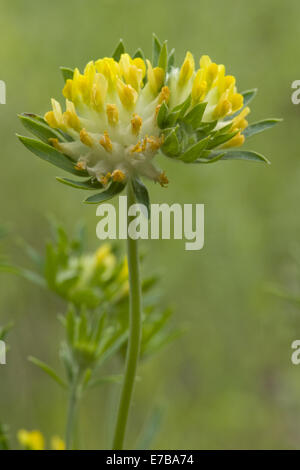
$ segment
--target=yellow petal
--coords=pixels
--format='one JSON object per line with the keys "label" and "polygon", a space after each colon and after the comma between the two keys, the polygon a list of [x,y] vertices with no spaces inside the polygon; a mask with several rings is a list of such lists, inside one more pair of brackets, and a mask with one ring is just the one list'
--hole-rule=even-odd
{"label": "yellow petal", "polygon": [[66,99],[71,100],[72,100],[73,95],[72,93],[73,85],[73,81],[72,79],[68,79],[63,89],[63,95]]}
{"label": "yellow petal", "polygon": [[143,79],[146,73],[146,65],[143,59],[138,57],[134,59],[133,59],[132,63],[140,70],[141,70],[142,74],[142,77]]}
{"label": "yellow petal", "polygon": [[93,108],[99,112],[100,112],[104,109],[103,108],[108,89],[108,83],[106,77],[101,73],[97,73],[95,76],[94,82],[92,88],[91,97],[91,101]]}
{"label": "yellow petal", "polygon": [[208,87],[207,84],[206,80],[203,79],[203,74],[201,70],[198,70],[198,71],[194,80],[192,90],[191,97],[192,95],[192,100],[194,104],[198,103],[202,101],[206,95]]}
{"label": "yellow petal", "polygon": [[148,66],[147,72],[147,76],[151,90],[155,95],[159,92],[164,82],[165,74],[164,70],[162,68],[158,67],[153,68],[151,63],[148,59],[147,62],[147,68]]}
{"label": "yellow petal", "polygon": [[87,85],[90,89],[94,81],[94,79],[96,72],[95,66],[93,61],[90,61],[86,66],[84,71],[84,75],[86,79],[86,80]]}
{"label": "yellow petal", "polygon": [[194,72],[195,66],[194,58],[192,54],[188,51],[186,55],[185,59],[180,70],[179,78],[178,82],[180,86],[184,86],[190,79]]}
{"label": "yellow petal", "polygon": [[162,102],[168,103],[170,98],[170,91],[168,86],[164,86],[161,90],[159,95],[158,102],[160,104],[164,103]]}
{"label": "yellow petal", "polygon": [[212,62],[209,56],[207,55],[203,55],[200,59],[200,67],[206,69]]}
{"label": "yellow petal", "polygon": [[119,63],[117,62],[112,58],[106,58],[100,59],[95,63],[96,68],[98,72],[104,75],[107,80],[109,88],[111,89],[115,87],[116,85],[117,78],[121,77],[121,69]]}
{"label": "yellow petal", "polygon": [[138,91],[142,83],[142,80],[145,75],[146,67],[144,61],[140,58],[132,59],[129,54],[125,53],[126,54],[122,54],[119,62],[121,71],[124,78],[127,84],[129,84]]}
{"label": "yellow petal", "polygon": [[66,100],[66,106],[67,110],[66,111],[63,115],[63,119],[66,126],[72,128],[77,131],[80,131],[81,127],[82,127],[79,119],[77,115],[75,107],[72,101]]}
{"label": "yellow petal", "polygon": [[62,124],[62,111],[60,103],[55,100],[56,99],[51,99],[51,102],[55,119],[58,124]]}
{"label": "yellow petal", "polygon": [[230,140],[223,145],[222,148],[227,148],[238,147],[244,144],[245,139],[244,134],[243,136],[240,132],[237,134]]}
{"label": "yellow petal", "polygon": [[93,147],[94,146],[94,142],[92,138],[86,130],[87,129],[82,129],[80,132],[80,141],[84,144],[89,147]]}
{"label": "yellow petal", "polygon": [[106,112],[108,121],[111,126],[115,126],[118,123],[119,119],[119,114],[117,106],[114,104],[107,104],[106,107]]}
{"label": "yellow petal", "polygon": [[219,100],[219,101],[214,111],[213,116],[215,119],[219,119],[224,117],[230,113],[232,109],[231,103],[230,102],[227,97],[227,95],[228,94],[224,93]]}
{"label": "yellow petal", "polygon": [[132,119],[131,120],[131,128],[132,132],[134,135],[138,135],[140,131],[142,124],[142,118],[136,114],[134,114]]}
{"label": "yellow petal", "polygon": [[218,65],[214,63],[211,63],[208,67],[206,73],[206,78],[207,86],[210,88],[216,78],[218,74]]}
{"label": "yellow petal", "polygon": [[122,80],[118,79],[117,82],[117,91],[120,99],[124,107],[128,110],[130,110],[134,106],[136,102],[138,97],[138,93],[136,91],[131,85],[125,84]]}
{"label": "yellow petal", "polygon": [[102,137],[101,137],[99,142],[102,146],[107,152],[111,152],[112,150],[112,144],[111,140],[107,131],[105,131]]}
{"label": "yellow petal", "polygon": [[59,126],[55,118],[54,112],[52,111],[48,111],[44,116],[45,121],[47,122],[50,127],[54,128],[58,128]]}
{"label": "yellow petal", "polygon": [[233,128],[244,129],[248,126],[248,123],[246,119],[244,118],[250,113],[250,109],[249,107],[245,107],[240,113],[240,114],[233,119],[233,123],[232,126]]}
{"label": "yellow petal", "polygon": [[238,93],[234,93],[231,97],[230,100],[232,107],[232,112],[235,112],[239,110],[243,105],[243,97],[242,95]]}

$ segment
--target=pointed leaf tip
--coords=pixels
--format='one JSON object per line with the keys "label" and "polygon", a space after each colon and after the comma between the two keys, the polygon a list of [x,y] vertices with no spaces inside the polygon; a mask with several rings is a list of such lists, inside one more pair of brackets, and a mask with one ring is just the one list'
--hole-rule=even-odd
{"label": "pointed leaf tip", "polygon": [[27,137],[16,134],[18,138],[23,144],[27,149],[43,160],[68,172],[76,175],[80,177],[88,176],[88,172],[84,171],[77,170],[74,163],[65,155],[56,150],[55,148],[41,141]]}
{"label": "pointed leaf tip", "polygon": [[155,33],[153,33],[152,38],[152,63],[153,67],[156,67],[158,64],[158,62],[162,47],[162,45]]}
{"label": "pointed leaf tip", "polygon": [[[244,160],[257,162],[271,164],[269,160],[266,157],[259,153],[254,151],[240,150],[229,150],[223,155],[222,160]],[[212,155],[214,156],[219,153],[217,152],[212,152]]]}
{"label": "pointed leaf tip", "polygon": [[164,42],[162,46],[158,60],[158,67],[162,68],[165,71],[167,71],[168,60],[168,56],[167,41],[164,41]]}
{"label": "pointed leaf tip", "polygon": [[150,200],[148,191],[146,187],[142,182],[142,181],[136,178],[132,180],[132,185],[135,196],[138,203],[144,205],[147,209],[147,213],[149,219],[150,217],[150,210],[151,212]]}
{"label": "pointed leaf tip", "polygon": [[263,132],[268,129],[271,128],[280,122],[282,122],[282,119],[265,119],[249,125],[243,132],[244,137],[249,137],[257,134]]}
{"label": "pointed leaf tip", "polygon": [[68,67],[61,66],[60,69],[61,72],[64,80],[65,82],[69,79],[73,79],[74,70]]}
{"label": "pointed leaf tip", "polygon": [[120,59],[121,55],[125,53],[125,47],[122,39],[120,39],[119,42],[116,47],[112,55],[113,59],[118,62]]}
{"label": "pointed leaf tip", "polygon": [[87,179],[87,180],[82,181],[78,180],[79,181],[72,180],[68,178],[62,177],[56,177],[57,181],[64,184],[77,189],[90,190],[96,190],[103,189],[103,185],[99,182],[97,181],[93,181],[92,177]]}
{"label": "pointed leaf tip", "polygon": [[122,192],[126,185],[126,184],[115,182],[113,182],[107,189],[95,195],[91,196],[84,200],[84,203],[91,204],[99,204],[106,201],[111,199],[115,196]]}

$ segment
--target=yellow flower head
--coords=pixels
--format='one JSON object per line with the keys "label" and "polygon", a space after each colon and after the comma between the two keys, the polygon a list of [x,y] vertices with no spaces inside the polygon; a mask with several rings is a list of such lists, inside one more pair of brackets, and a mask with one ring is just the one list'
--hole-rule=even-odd
{"label": "yellow flower head", "polygon": [[53,436],[51,439],[51,449],[54,450],[66,450],[66,446],[64,441],[58,436]]}
{"label": "yellow flower head", "polygon": [[[65,81],[63,94],[66,100],[65,111],[57,100],[51,99],[52,109],[45,114],[44,121],[34,115],[21,115],[23,124],[44,141],[38,145],[24,137],[19,137],[25,146],[41,157],[79,176],[90,177],[85,183],[85,189],[101,189],[113,195],[121,191],[129,180],[143,176],[166,187],[168,181],[166,175],[153,164],[153,158],[159,151],[169,157],[188,163],[207,163],[216,161],[220,157],[253,159],[257,161],[266,161],[262,156],[241,152],[233,156],[229,149],[243,145],[246,136],[259,132],[275,124],[277,120],[269,120],[249,128],[246,118],[250,111],[247,105],[255,94],[255,89],[240,94],[237,88],[235,76],[226,73],[225,66],[212,61],[208,55],[202,55],[197,62],[191,52],[187,52],[181,66],[175,67],[174,50],[168,53],[166,41],[162,44],[155,37],[152,62],[140,50],[133,56],[126,52],[122,41],[112,56],[88,62],[82,73],[79,69],[63,69]],[[83,186],[67,180],[63,183],[78,187]],[[87,202],[99,202],[93,195]]]}
{"label": "yellow flower head", "polygon": [[22,429],[18,431],[17,437],[20,444],[24,449],[29,450],[44,450],[45,448],[45,441],[43,436],[41,432],[37,430],[29,431]]}
{"label": "yellow flower head", "polygon": [[[27,431],[27,430],[22,429],[18,431],[17,436],[19,442],[22,448],[26,450],[45,450],[45,440],[43,434],[38,430]],[[65,450],[65,444],[63,440],[58,436],[53,436],[51,439],[51,450]]]}

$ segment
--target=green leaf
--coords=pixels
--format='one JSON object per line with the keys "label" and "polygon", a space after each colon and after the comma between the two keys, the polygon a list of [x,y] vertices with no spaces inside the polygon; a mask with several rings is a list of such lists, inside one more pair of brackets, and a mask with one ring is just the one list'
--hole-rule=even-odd
{"label": "green leaf", "polygon": [[216,147],[225,143],[230,140],[236,135],[238,134],[239,130],[237,130],[237,131],[225,134],[219,134],[213,137],[211,141],[209,143],[207,147],[208,149],[212,149]]}
{"label": "green leaf", "polygon": [[145,57],[144,53],[141,48],[138,48],[134,55],[133,54],[133,58],[141,58],[145,63]]}
{"label": "green leaf", "polygon": [[167,125],[167,121],[168,113],[169,112],[167,104],[166,105],[165,101],[161,104],[157,117],[157,124],[160,129],[164,129]]}
{"label": "green leaf", "polygon": [[56,177],[56,180],[66,185],[70,186],[74,188],[88,190],[95,190],[103,188],[103,185],[99,182],[98,181],[91,178],[88,179],[83,181],[75,181],[67,178],[61,177]]}
{"label": "green leaf", "polygon": [[62,135],[51,128],[48,124],[44,123],[40,120],[34,119],[25,114],[20,114],[22,115],[18,115],[19,118],[24,127],[37,137],[47,144],[49,143],[49,138],[56,138],[62,141]]}
{"label": "green leaf", "polygon": [[[229,150],[223,155],[222,160],[245,160],[265,163],[270,164],[269,160],[265,157],[262,155],[258,153],[253,151],[237,150]],[[211,153],[213,154],[211,155],[216,156],[223,152],[222,151],[218,152],[216,151]]]}
{"label": "green leaf", "polygon": [[6,337],[9,331],[13,328],[14,324],[15,323],[11,322],[6,325],[2,327],[0,327],[0,340],[4,340]]}
{"label": "green leaf", "polygon": [[16,135],[26,148],[42,159],[70,173],[74,174],[78,176],[86,176],[89,174],[85,171],[81,171],[76,169],[74,164],[68,157],[61,153],[51,146],[35,139],[29,138],[24,136]]}
{"label": "green leaf", "polygon": [[200,126],[197,130],[197,134],[198,138],[199,138],[203,137],[209,133],[211,133],[216,126],[218,122],[219,121],[212,121],[212,122],[205,123],[207,122],[202,122]]}
{"label": "green leaf", "polygon": [[92,337],[93,342],[97,345],[100,343],[103,333],[105,325],[106,325],[107,316],[104,312],[98,319],[95,328],[93,332]]}
{"label": "green leaf", "polygon": [[170,72],[173,66],[174,68],[175,64],[175,49],[173,48],[170,53],[168,57],[168,72]]}
{"label": "green leaf", "polygon": [[200,158],[198,159],[194,162],[192,163],[200,163],[205,164],[214,163],[220,160],[221,160],[225,153],[225,152],[219,154],[218,155],[211,158]]}
{"label": "green leaf", "polygon": [[55,137],[57,137],[62,141],[67,141],[71,142],[75,140],[68,134],[64,132],[60,129],[52,129],[48,124],[43,117],[33,113],[23,113],[22,115],[31,119],[38,123],[40,123],[47,127],[51,130],[56,133]]}
{"label": "green leaf", "polygon": [[143,204],[147,209],[148,218],[150,218],[150,211],[151,211],[149,194],[148,191],[146,187],[138,178],[132,180],[132,185],[133,189],[136,199],[139,204]]}
{"label": "green leaf", "polygon": [[248,105],[256,95],[258,90],[255,88],[256,89],[247,90],[241,93],[244,99],[244,103],[243,105],[244,107]]}
{"label": "green leaf", "polygon": [[207,105],[207,103],[200,103],[195,106],[188,112],[184,118],[184,122],[192,126],[193,129],[198,129],[202,121],[203,115]]}
{"label": "green leaf", "polygon": [[65,82],[69,79],[73,79],[74,70],[71,70],[73,69],[67,67],[61,66],[60,69],[63,76],[63,78]]}
{"label": "green leaf", "polygon": [[155,34],[153,32],[152,47],[152,63],[153,67],[156,67],[158,64],[158,62],[160,55],[162,47],[162,46],[159,40]]}
{"label": "green leaf", "polygon": [[164,41],[163,45],[162,46],[158,61],[158,67],[162,68],[163,70],[167,71],[168,60],[167,41]]}
{"label": "green leaf", "polygon": [[171,131],[167,136],[161,148],[163,152],[167,154],[167,155],[174,156],[178,155],[180,148],[178,139],[176,134],[177,128],[175,128],[171,130]]}
{"label": "green leaf", "polygon": [[123,333],[115,338],[112,344],[104,353],[97,364],[97,368],[98,368],[108,359],[116,353],[127,340],[128,338],[128,330]]}
{"label": "green leaf", "polygon": [[44,280],[39,274],[27,269],[24,269],[19,267],[6,264],[1,264],[0,267],[0,272],[7,272],[21,277],[42,287],[46,287],[45,281]]}
{"label": "green leaf", "polygon": [[57,383],[61,386],[66,389],[67,387],[67,385],[64,380],[60,378],[52,368],[45,363],[34,357],[31,356],[27,359],[41,369]]}
{"label": "green leaf", "polygon": [[230,123],[224,126],[218,130],[217,131],[213,131],[212,133],[214,137],[219,136],[219,135],[227,133],[232,127],[232,122],[230,122]]}
{"label": "green leaf", "polygon": [[264,131],[272,127],[278,123],[282,121],[282,119],[267,119],[252,124],[247,127],[243,132],[244,137],[249,137]]}
{"label": "green leaf", "polygon": [[172,114],[179,113],[178,116],[179,117],[183,117],[190,106],[191,102],[191,94],[188,95],[188,96],[183,102],[176,106],[172,109]]}
{"label": "green leaf", "polygon": [[18,237],[17,242],[21,247],[29,258],[34,262],[39,269],[42,269],[43,265],[43,256],[36,250],[30,245],[25,242],[26,241],[21,238],[19,238]]}
{"label": "green leaf", "polygon": [[122,39],[120,39],[120,40],[114,51],[112,55],[113,59],[118,62],[119,61],[122,54],[125,53],[125,49],[124,44]]}
{"label": "green leaf", "polygon": [[210,136],[209,136],[204,139],[201,140],[192,146],[179,157],[178,159],[186,163],[191,163],[195,161],[199,157],[201,153],[207,146],[209,142]]}
{"label": "green leaf", "polygon": [[88,369],[86,369],[82,382],[82,386],[83,388],[87,387],[87,386],[89,383],[92,376],[92,371],[89,367]]}
{"label": "green leaf", "polygon": [[117,384],[121,384],[123,379],[123,375],[119,374],[115,374],[115,375],[104,376],[96,379],[90,382],[88,386],[89,388],[93,388],[98,386],[101,385],[112,383]]}
{"label": "green leaf", "polygon": [[85,203],[92,204],[96,204],[104,202],[112,198],[122,192],[126,185],[122,183],[114,182],[106,189],[106,190],[102,192],[95,195],[91,196],[84,201]]}
{"label": "green leaf", "polygon": [[163,414],[163,408],[156,408],[153,412],[149,419],[148,419],[145,427],[141,434],[135,447],[138,450],[145,450],[150,449],[153,444],[154,439],[158,433],[161,427]]}

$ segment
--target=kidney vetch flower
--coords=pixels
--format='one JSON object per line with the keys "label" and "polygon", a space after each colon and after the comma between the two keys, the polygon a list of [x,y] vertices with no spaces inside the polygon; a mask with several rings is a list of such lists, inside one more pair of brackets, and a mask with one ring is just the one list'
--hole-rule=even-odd
{"label": "kidney vetch flower", "polygon": [[21,141],[37,155],[78,176],[89,176],[85,181],[73,181],[66,178],[58,178],[61,182],[83,189],[102,189],[102,193],[88,198],[87,202],[99,202],[121,192],[129,179],[135,181],[143,176],[165,187],[169,183],[165,172],[158,169],[153,162],[155,155],[160,152],[173,159],[189,163],[210,163],[222,159],[245,159],[259,161],[267,161],[263,156],[255,152],[235,150],[244,144],[245,138],[274,125],[278,120],[267,120],[248,126],[247,117],[250,111],[248,104],[255,94],[256,90],[238,93],[235,76],[226,73],[224,65],[213,62],[207,54],[202,56],[197,67],[193,55],[188,51],[180,68],[174,66],[174,49],[168,55],[167,42],[161,44],[154,35],[152,62],[145,58],[141,49],[132,57],[126,52],[122,40],[112,56],[88,62],[82,74],[78,69],[62,68],[65,79],[63,93],[65,100],[65,111],[57,100],[51,99],[52,109],[45,114],[44,118],[31,114],[20,115],[22,123],[42,141],[20,136]]}

